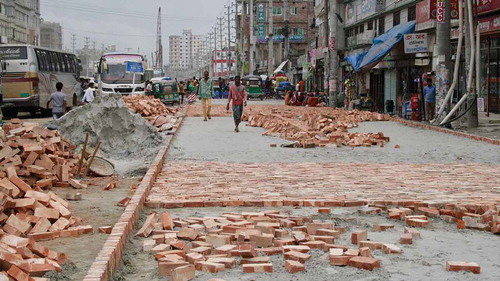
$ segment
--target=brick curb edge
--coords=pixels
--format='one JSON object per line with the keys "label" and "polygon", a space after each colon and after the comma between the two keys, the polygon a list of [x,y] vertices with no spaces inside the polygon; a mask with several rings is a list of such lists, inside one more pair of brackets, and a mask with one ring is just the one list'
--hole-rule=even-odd
{"label": "brick curb edge", "polygon": [[500,145],[500,140],[480,136],[451,130],[440,127],[424,124],[414,121],[407,120],[399,118],[391,118],[390,120],[394,122],[397,122],[408,126],[421,128],[435,131],[453,135],[460,137],[468,138],[474,140],[483,142],[495,145]]}
{"label": "brick curb edge", "polygon": [[154,182],[162,168],[168,152],[175,138],[176,134],[182,126],[185,116],[179,118],[179,124],[174,135],[170,139],[167,145],[161,148],[135,192],[122,214],[114,226],[111,233],[105,242],[101,250],[82,281],[106,281],[110,279],[114,272],[118,267],[122,258],[127,241],[135,227],[137,222],[144,207],[144,204]]}

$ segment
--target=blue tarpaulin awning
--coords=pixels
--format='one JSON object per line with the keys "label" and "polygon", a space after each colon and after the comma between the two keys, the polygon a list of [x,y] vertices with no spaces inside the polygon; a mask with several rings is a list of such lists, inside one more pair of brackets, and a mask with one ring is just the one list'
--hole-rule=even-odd
{"label": "blue tarpaulin awning", "polygon": [[379,36],[374,39],[372,45],[368,51],[358,54],[346,57],[345,60],[349,62],[353,67],[356,72],[368,70],[374,66],[393,48],[395,44],[402,40],[405,34],[414,33],[415,29],[416,21],[411,21],[393,27],[385,33]]}

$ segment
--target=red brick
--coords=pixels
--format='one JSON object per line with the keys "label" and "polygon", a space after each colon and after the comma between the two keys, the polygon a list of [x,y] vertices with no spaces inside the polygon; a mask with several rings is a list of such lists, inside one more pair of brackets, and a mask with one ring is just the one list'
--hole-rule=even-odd
{"label": "red brick", "polygon": [[401,235],[400,240],[400,244],[412,244],[413,242],[413,238],[412,234],[408,233],[405,233]]}
{"label": "red brick", "polygon": [[378,250],[382,249],[382,244],[381,242],[367,241],[360,241],[359,243],[359,247],[367,247],[371,249],[369,250],[375,251],[373,250]]}
{"label": "red brick", "polygon": [[282,253],[282,248],[280,247],[269,247],[265,248],[258,248],[257,251],[258,252],[268,256],[273,255],[279,254]]}
{"label": "red brick", "polygon": [[471,262],[450,261],[449,261],[446,264],[446,269],[449,271],[469,271],[473,273],[478,274],[480,273],[480,267],[477,263]]}
{"label": "red brick", "polygon": [[273,271],[273,267],[272,263],[265,263],[263,264],[246,264],[242,265],[243,271],[245,273],[266,273],[264,272],[272,273]]}
{"label": "red brick", "polygon": [[329,214],[331,213],[331,209],[329,208],[319,208],[318,211],[318,213],[323,214]]}
{"label": "red brick", "polygon": [[162,225],[164,230],[173,230],[173,222],[171,217],[169,213],[168,212],[164,212],[163,214],[162,212],[161,219]]}
{"label": "red brick", "polygon": [[374,258],[364,257],[354,257],[349,260],[348,265],[351,266],[358,268],[372,271],[375,268],[380,268],[380,260]]}
{"label": "red brick", "polygon": [[402,249],[397,246],[393,244],[389,244],[385,243],[384,242],[382,250],[387,254],[398,254],[402,253]]}
{"label": "red brick", "polygon": [[166,277],[171,276],[173,270],[176,268],[189,265],[189,263],[188,262],[184,262],[180,261],[182,262],[159,262],[158,265],[158,271],[160,276],[162,276]]}
{"label": "red brick", "polygon": [[220,263],[201,262],[200,262],[196,264],[197,269],[199,270],[208,272],[213,273],[221,272],[225,270],[225,265],[221,263]]}
{"label": "red brick", "polygon": [[417,227],[427,227],[429,226],[429,222],[428,220],[418,219],[407,219],[406,222],[408,226]]}
{"label": "red brick", "polygon": [[255,264],[270,263],[270,258],[268,257],[256,257],[252,258],[244,259],[244,258],[240,260],[240,263],[241,265],[246,264]]}
{"label": "red brick", "polygon": [[137,233],[136,235],[138,236],[147,237],[151,234],[154,229],[154,224],[158,221],[159,217],[159,216],[156,212],[152,212],[146,219],[146,220],[141,228]]}
{"label": "red brick", "polygon": [[216,263],[225,264],[223,265],[227,268],[232,268],[236,267],[236,262],[235,258],[225,257],[218,257],[214,258],[209,258],[207,261],[207,262],[212,263]]}
{"label": "red brick", "polygon": [[405,233],[410,233],[412,235],[413,239],[420,239],[421,237],[420,232],[416,230],[411,228],[405,227],[404,232]]}
{"label": "red brick", "polygon": [[291,260],[286,260],[285,263],[285,267],[288,272],[293,274],[294,273],[300,272],[305,270],[305,268],[303,264],[297,261]]}
{"label": "red brick", "polygon": [[285,260],[291,260],[298,261],[302,263],[304,263],[311,258],[311,255],[299,252],[294,251],[291,251],[284,253],[284,256]]}
{"label": "red brick", "polygon": [[329,229],[333,230],[334,226],[334,224],[330,222],[328,223],[309,223],[307,226],[307,233],[311,235],[315,235],[318,229]]}
{"label": "red brick", "polygon": [[316,231],[316,235],[327,236],[331,236],[337,239],[340,238],[340,231],[336,230],[326,229],[319,229]]}
{"label": "red brick", "polygon": [[177,236],[178,237],[182,239],[194,241],[200,234],[200,232],[201,231],[190,228],[184,227],[178,231]]}
{"label": "red brick", "polygon": [[311,248],[309,246],[303,245],[284,245],[286,246],[282,246],[283,252],[285,253],[289,251],[294,251],[303,253],[307,253],[309,252]]}
{"label": "red brick", "polygon": [[330,255],[329,257],[330,263],[331,265],[338,266],[344,266],[348,265],[349,260],[353,257],[351,256],[344,256]]}
{"label": "red brick", "polygon": [[13,264],[7,272],[7,274],[17,281],[29,281],[30,278],[28,274],[23,271],[18,267],[14,265]]}
{"label": "red brick", "polygon": [[370,248],[366,247],[362,247],[360,248],[359,249],[359,256],[366,257],[372,257]]}
{"label": "red brick", "polygon": [[356,245],[359,244],[360,241],[366,241],[368,238],[368,232],[363,230],[364,231],[356,231],[351,233],[351,243]]}
{"label": "red brick", "polygon": [[187,266],[183,266],[175,268],[171,271],[170,281],[186,281],[193,280],[195,277],[195,269],[194,265],[185,265]]}

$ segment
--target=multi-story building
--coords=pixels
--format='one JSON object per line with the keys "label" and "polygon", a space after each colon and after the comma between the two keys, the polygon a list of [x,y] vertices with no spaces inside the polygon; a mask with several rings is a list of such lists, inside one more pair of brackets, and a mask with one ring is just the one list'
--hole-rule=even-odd
{"label": "multi-story building", "polygon": [[4,44],[11,43],[23,43],[39,45],[40,29],[40,0],[0,0],[0,43]]}
{"label": "multi-story building", "polygon": [[51,22],[44,21],[42,20],[40,28],[40,46],[52,49],[58,50],[62,50],[63,46],[62,33],[62,28],[59,23]]}
{"label": "multi-story building", "polygon": [[204,48],[204,38],[200,35],[193,35],[191,29],[184,29],[182,36],[174,35],[169,37],[169,68],[171,73],[169,75],[181,78],[185,78],[196,75],[199,69],[203,66],[205,57]]}
{"label": "multi-story building", "polygon": [[[295,80],[299,79],[302,73],[303,61],[298,59],[306,55],[308,48],[308,42],[315,36],[314,31],[309,28],[314,19],[314,5],[313,1],[288,1],[288,22],[285,21],[285,4],[283,0],[274,0],[272,12],[273,22],[273,31],[269,30],[269,1],[263,0],[255,0],[255,10],[254,28],[256,28],[256,49],[255,60],[257,64],[255,68],[258,74],[268,74],[268,67],[269,33],[272,33],[274,58],[272,61],[274,70],[285,59],[284,55],[285,45],[285,35],[288,35],[290,47],[289,56],[289,60],[291,64],[291,76],[296,76]],[[288,26],[288,30],[284,29]]]}

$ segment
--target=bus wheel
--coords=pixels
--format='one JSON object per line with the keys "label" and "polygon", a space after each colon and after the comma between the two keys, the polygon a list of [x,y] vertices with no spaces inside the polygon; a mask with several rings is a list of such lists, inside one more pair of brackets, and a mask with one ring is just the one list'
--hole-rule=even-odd
{"label": "bus wheel", "polygon": [[10,108],[6,107],[8,108],[3,108],[2,111],[5,119],[7,119],[16,118],[18,115],[18,110],[15,108]]}
{"label": "bus wheel", "polygon": [[38,110],[37,109],[33,109],[29,111],[31,116],[34,117],[36,114]]}

